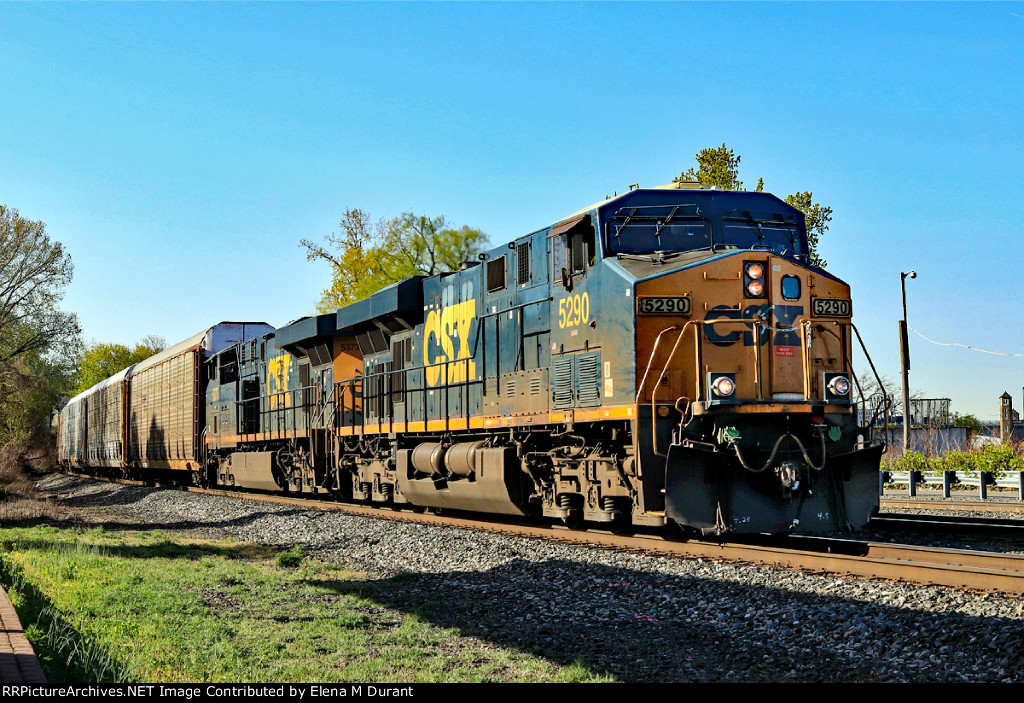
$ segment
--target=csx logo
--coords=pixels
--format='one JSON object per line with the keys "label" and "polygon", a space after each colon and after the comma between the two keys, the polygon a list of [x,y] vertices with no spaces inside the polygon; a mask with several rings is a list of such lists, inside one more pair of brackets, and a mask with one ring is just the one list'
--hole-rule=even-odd
{"label": "csx logo", "polygon": [[282,407],[290,407],[290,394],[288,394],[288,375],[291,359],[290,355],[286,354],[267,360],[267,374],[266,378],[268,402],[271,409]]}
{"label": "csx logo", "polygon": [[[704,325],[705,338],[713,344],[725,347],[742,341],[743,346],[754,346],[754,334],[748,325],[745,330],[738,325],[722,325],[723,332],[716,331],[714,324]],[[756,319],[763,308],[759,305],[751,305],[741,311],[727,306],[718,306],[707,313],[705,320],[709,322],[720,319],[739,320]],[[803,305],[774,305],[772,311],[776,326],[791,326],[804,311]],[[773,346],[798,346],[800,342],[799,332],[795,330],[776,330],[773,342]],[[766,344],[772,331],[761,326],[759,330],[758,346]]]}
{"label": "csx logo", "polygon": [[[424,329],[423,361],[426,367],[426,381],[428,386],[437,386],[444,376],[448,376],[445,383],[456,383],[474,379],[476,373],[475,362],[469,359],[471,354],[469,335],[471,325],[476,316],[476,299],[470,299],[463,302],[447,306],[438,311],[431,311],[427,317]],[[456,362],[460,363],[439,365],[444,362]]]}

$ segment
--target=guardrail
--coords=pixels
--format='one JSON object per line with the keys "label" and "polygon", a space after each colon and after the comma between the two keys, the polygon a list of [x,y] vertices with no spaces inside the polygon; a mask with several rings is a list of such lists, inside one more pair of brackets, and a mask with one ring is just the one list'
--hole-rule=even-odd
{"label": "guardrail", "polygon": [[[907,484],[909,497],[916,496],[918,484],[942,486],[943,496],[949,499],[953,485],[977,487],[979,495],[982,499],[987,498],[987,489],[991,486],[1016,489],[1018,500],[1024,501],[1024,472],[1008,472],[997,478],[987,472],[958,472],[954,471],[936,472],[895,472],[879,471],[879,495],[884,495],[884,487],[886,483]],[[911,474],[915,475],[912,481]]]}

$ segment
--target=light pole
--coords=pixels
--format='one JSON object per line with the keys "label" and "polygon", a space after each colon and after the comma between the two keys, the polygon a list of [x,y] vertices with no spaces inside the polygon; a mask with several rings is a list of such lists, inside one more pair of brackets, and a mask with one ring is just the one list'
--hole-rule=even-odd
{"label": "light pole", "polygon": [[900,334],[903,404],[903,451],[907,452],[909,448],[909,424],[910,420],[909,395],[909,387],[908,383],[910,363],[909,356],[909,343],[907,329],[906,291],[905,284],[906,278],[916,278],[917,274],[914,270],[901,273],[901,281],[903,312],[903,319],[899,322]]}

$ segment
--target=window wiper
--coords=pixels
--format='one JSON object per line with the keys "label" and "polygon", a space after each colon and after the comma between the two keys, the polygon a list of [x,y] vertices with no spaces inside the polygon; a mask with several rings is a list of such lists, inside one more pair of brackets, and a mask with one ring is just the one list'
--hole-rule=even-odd
{"label": "window wiper", "polygon": [[657,257],[657,263],[663,263],[667,260],[679,256],[685,252],[679,251],[656,251],[655,254]]}
{"label": "window wiper", "polygon": [[615,230],[615,236],[617,241],[619,238],[619,234],[625,227],[633,217],[635,215],[637,208],[632,208],[621,225],[617,226]]}
{"label": "window wiper", "polygon": [[675,206],[670,212],[667,218],[662,222],[658,222],[654,234],[658,246],[661,246],[660,233],[669,223],[679,209],[679,206]]}
{"label": "window wiper", "polygon": [[649,254],[616,253],[616,258],[620,260],[624,259],[649,262],[656,264],[660,264],[684,254],[699,251],[709,251],[713,248],[709,246],[700,248],[681,251],[665,251],[659,250]]}
{"label": "window wiper", "polygon": [[657,263],[656,259],[651,254],[638,254],[618,252],[615,257],[619,260],[623,260],[623,259],[656,263]]}

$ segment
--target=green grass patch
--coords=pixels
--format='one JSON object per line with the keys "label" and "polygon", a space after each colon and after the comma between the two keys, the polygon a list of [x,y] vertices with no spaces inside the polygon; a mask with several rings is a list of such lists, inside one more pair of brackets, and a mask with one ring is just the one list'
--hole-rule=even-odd
{"label": "green grass patch", "polygon": [[[593,673],[582,660],[563,667],[543,657],[462,637],[458,630],[437,628],[419,615],[389,609],[359,591],[360,574],[310,560],[301,548],[285,550],[227,540],[199,540],[161,532],[118,532],[61,530],[50,527],[0,529],[0,581],[8,590],[51,682],[285,682],[292,681],[349,682],[608,681],[610,677]],[[403,588],[403,579],[395,579],[394,588]]]}
{"label": "green grass patch", "polygon": [[290,549],[282,552],[278,554],[275,560],[277,566],[281,568],[297,568],[308,553],[303,545],[298,545]]}

